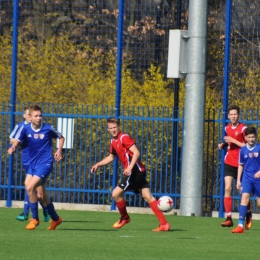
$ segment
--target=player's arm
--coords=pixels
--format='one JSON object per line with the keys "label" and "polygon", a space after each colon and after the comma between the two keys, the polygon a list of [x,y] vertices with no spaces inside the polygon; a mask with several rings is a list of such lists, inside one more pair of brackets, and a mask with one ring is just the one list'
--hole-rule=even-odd
{"label": "player's arm", "polygon": [[11,138],[10,139],[10,144],[13,144],[16,140],[17,139]]}
{"label": "player's arm", "polygon": [[139,150],[134,143],[129,149],[132,153],[133,153],[131,162],[129,166],[125,169],[124,170],[123,174],[128,176],[130,175],[133,168],[140,156],[140,154]]}
{"label": "player's arm", "polygon": [[219,144],[218,143],[218,148],[221,150],[228,146],[228,143],[227,142],[223,142]]}
{"label": "player's arm", "polygon": [[225,142],[232,143],[233,143],[240,147],[243,147],[247,144],[238,141],[238,140],[235,139],[229,136],[225,136],[224,138]]}
{"label": "player's arm", "polygon": [[94,165],[91,169],[91,173],[93,173],[99,168],[97,167],[104,166],[110,163],[115,159],[115,155],[110,153],[109,155],[99,162]]}
{"label": "player's arm", "polygon": [[56,161],[60,161],[62,158],[62,150],[65,140],[65,139],[62,135],[59,139],[59,145],[57,150],[54,155],[54,157]]}
{"label": "player's arm", "polygon": [[11,155],[15,150],[18,145],[19,145],[20,141],[19,141],[15,139],[13,139],[13,141],[12,146],[8,149],[8,153]]}
{"label": "player's arm", "polygon": [[241,180],[244,167],[244,165],[240,164],[239,164],[238,168],[237,177],[237,181],[236,186],[239,191],[241,188]]}

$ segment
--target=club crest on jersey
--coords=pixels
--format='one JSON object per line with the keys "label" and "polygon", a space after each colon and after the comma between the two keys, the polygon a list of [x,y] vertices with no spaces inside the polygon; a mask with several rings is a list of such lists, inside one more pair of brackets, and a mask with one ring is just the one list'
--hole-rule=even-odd
{"label": "club crest on jersey", "polygon": [[39,134],[40,139],[43,139],[44,138],[44,134]]}
{"label": "club crest on jersey", "polygon": [[37,139],[38,139],[39,135],[38,134],[34,134],[34,138]]}
{"label": "club crest on jersey", "polygon": [[254,154],[250,153],[248,154],[249,158],[252,158],[254,156],[252,155]]}
{"label": "club crest on jersey", "polygon": [[254,157],[258,157],[258,154],[260,153],[256,152],[254,153]]}
{"label": "club crest on jersey", "polygon": [[235,133],[236,137],[239,133],[237,130]]}

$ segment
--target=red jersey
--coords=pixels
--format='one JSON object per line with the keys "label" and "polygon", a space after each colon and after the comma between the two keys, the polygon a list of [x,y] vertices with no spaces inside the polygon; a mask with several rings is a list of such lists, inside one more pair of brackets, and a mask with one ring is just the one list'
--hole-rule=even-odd
{"label": "red jersey", "polygon": [[[110,153],[114,155],[118,155],[118,157],[120,161],[125,169],[130,165],[132,158],[133,154],[129,149],[131,146],[135,144],[135,140],[128,135],[122,132],[120,132],[117,139],[112,138],[111,140],[110,149]],[[141,162],[139,158],[136,163],[137,168],[138,166],[139,171],[144,172],[146,171],[145,167]]]}
{"label": "red jersey", "polygon": [[[225,128],[226,134],[231,137],[242,143],[246,143],[245,139],[245,135],[244,132],[247,127],[243,124],[241,123],[237,123],[239,124],[235,127],[234,127],[230,124],[228,124]],[[230,166],[238,167],[239,157],[240,147],[233,143],[228,143],[228,147],[226,155],[224,160],[225,164],[232,165]]]}

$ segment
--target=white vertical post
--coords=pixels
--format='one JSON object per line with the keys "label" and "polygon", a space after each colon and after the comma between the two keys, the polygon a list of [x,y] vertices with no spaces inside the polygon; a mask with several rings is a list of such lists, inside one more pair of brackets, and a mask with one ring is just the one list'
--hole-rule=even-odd
{"label": "white vertical post", "polygon": [[[62,133],[62,134],[65,138],[65,142],[63,148],[66,149],[73,149],[74,130],[74,119],[72,118],[58,118],[57,125],[57,130]],[[57,140],[57,148],[59,144],[59,140]]]}

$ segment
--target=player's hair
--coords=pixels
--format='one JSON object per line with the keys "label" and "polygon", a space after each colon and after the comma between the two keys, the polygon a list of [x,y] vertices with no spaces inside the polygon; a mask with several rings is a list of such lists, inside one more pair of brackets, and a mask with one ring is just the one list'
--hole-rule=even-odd
{"label": "player's hair", "polygon": [[256,128],[254,127],[248,127],[247,129],[246,127],[245,134],[246,136],[252,134],[254,134],[256,136],[257,135]]}
{"label": "player's hair", "polygon": [[28,106],[24,107],[24,112],[26,112],[26,110],[30,110],[30,106],[31,107],[29,104]]}
{"label": "player's hair", "polygon": [[239,115],[240,111],[240,108],[236,105],[230,105],[232,106],[228,107],[228,113],[232,110],[236,110]]}
{"label": "player's hair", "polygon": [[120,123],[118,119],[114,117],[111,117],[107,119],[107,123],[116,123],[119,127]]}
{"label": "player's hair", "polygon": [[40,108],[38,105],[31,105],[29,109],[30,116],[33,111],[38,111],[42,112],[41,106]]}

